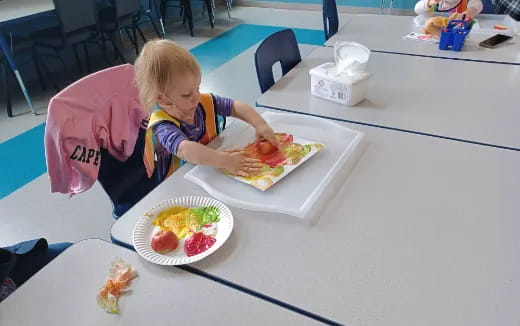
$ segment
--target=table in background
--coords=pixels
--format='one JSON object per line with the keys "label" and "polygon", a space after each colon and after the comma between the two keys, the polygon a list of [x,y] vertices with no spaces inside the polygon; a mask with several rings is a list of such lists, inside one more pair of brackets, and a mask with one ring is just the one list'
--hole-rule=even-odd
{"label": "table in background", "polygon": [[367,69],[372,75],[365,100],[355,106],[349,107],[311,95],[309,70],[322,63],[334,60],[333,48],[322,47],[315,50],[267,91],[258,98],[257,104],[264,107],[286,111],[385,127],[518,150],[520,146],[520,129],[518,125],[520,118],[520,96],[518,90],[520,83],[520,66],[503,65],[383,53],[372,53]]}
{"label": "table in background", "polygon": [[374,51],[416,55],[440,57],[454,59],[476,60],[515,64],[520,64],[520,44],[518,40],[518,36],[494,49],[489,49],[478,46],[479,42],[495,34],[501,33],[499,30],[491,31],[494,23],[503,24],[504,15],[481,15],[477,17],[482,28],[493,33],[480,33],[476,29],[471,32],[461,52],[438,50],[438,44],[415,40],[407,39],[403,37],[411,32],[420,32],[423,27],[416,26],[412,16],[364,15],[348,15],[347,22],[341,26],[338,32],[326,42],[326,46],[333,46],[336,41],[353,41],[361,43]]}

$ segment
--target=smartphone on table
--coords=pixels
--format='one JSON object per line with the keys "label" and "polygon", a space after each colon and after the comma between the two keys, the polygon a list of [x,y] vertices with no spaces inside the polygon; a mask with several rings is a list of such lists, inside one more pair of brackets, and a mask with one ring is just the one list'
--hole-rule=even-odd
{"label": "smartphone on table", "polygon": [[490,48],[494,48],[498,46],[500,44],[508,40],[512,39],[512,36],[501,34],[497,34],[479,43],[480,47]]}

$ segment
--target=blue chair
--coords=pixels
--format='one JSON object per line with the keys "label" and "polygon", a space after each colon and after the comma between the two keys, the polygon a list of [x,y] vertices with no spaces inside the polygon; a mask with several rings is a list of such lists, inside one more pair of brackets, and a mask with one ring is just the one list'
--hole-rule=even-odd
{"label": "blue chair", "polygon": [[494,14],[496,13],[494,4],[493,3],[491,0],[483,0],[483,9],[481,13],[482,14]]}
{"label": "blue chair", "polygon": [[[151,24],[158,38],[164,38],[165,36],[164,23],[163,25],[162,17],[154,17],[156,14],[159,15],[159,9],[156,0],[148,0],[148,6],[146,6],[141,2],[140,16],[138,20],[138,24],[139,26],[147,23]],[[157,26],[155,20],[157,18],[159,19],[160,31]]]}
{"label": "blue chair", "polygon": [[280,62],[282,70],[282,75],[284,75],[288,72],[301,61],[301,57],[300,53],[294,32],[290,29],[285,29],[269,36],[260,44],[255,53],[255,63],[258,80],[262,94],[274,84],[274,77],[272,67],[276,62]]}
{"label": "blue chair", "polygon": [[[107,39],[103,38],[102,41],[109,41],[113,44],[115,44],[115,35],[119,32],[125,30],[131,42],[134,46],[136,55],[139,53],[139,47],[137,33],[138,31],[144,45],[147,40],[139,26],[138,21],[140,14],[141,5],[139,0],[110,0],[110,6],[105,7],[98,11],[99,17],[99,28],[101,32],[107,36]],[[131,29],[132,34],[129,33]]]}
{"label": "blue chair", "polygon": [[327,40],[335,34],[337,33],[338,29],[339,21],[337,8],[335,0],[323,0],[323,18],[325,38]]}
{"label": "blue chair", "polygon": [[56,14],[59,21],[59,25],[34,32],[31,36],[37,48],[42,56],[52,56],[58,58],[62,63],[69,79],[74,80],[74,79],[67,68],[63,58],[62,53],[66,48],[73,48],[79,73],[83,73],[80,60],[78,46],[82,44],[84,50],[87,67],[87,71],[91,72],[91,65],[88,52],[87,43],[95,41],[97,37],[98,23],[96,0],[77,0],[73,1],[65,0],[53,0]]}
{"label": "blue chair", "polygon": [[[41,63],[37,54],[35,53],[33,44],[31,40],[20,36],[14,36],[11,38],[13,46],[11,50],[12,54],[16,57],[17,64],[34,63],[39,81],[42,89],[46,89],[41,68],[45,69],[46,75],[50,77],[54,84],[54,79],[50,75],[46,66]],[[10,83],[11,79],[15,81],[15,77],[8,65],[7,59],[0,49],[0,69],[2,70],[3,78],[3,82],[5,89],[5,100],[8,117],[13,117],[11,96]],[[18,59],[18,55],[23,55],[26,57],[24,62],[20,62]]]}
{"label": "blue chair", "polygon": [[[180,13],[183,18],[183,25],[188,23],[188,27],[192,38],[194,35],[193,31],[194,23],[193,13],[191,4],[191,0],[162,0],[160,2],[160,14],[162,18],[163,22],[166,22],[166,15],[168,7],[176,7],[180,8]],[[208,13],[209,22],[212,29],[214,28],[215,14],[213,9],[212,0],[203,0],[205,8],[207,9]],[[177,3],[177,1],[180,3],[178,4],[171,5],[172,1],[173,2]]]}

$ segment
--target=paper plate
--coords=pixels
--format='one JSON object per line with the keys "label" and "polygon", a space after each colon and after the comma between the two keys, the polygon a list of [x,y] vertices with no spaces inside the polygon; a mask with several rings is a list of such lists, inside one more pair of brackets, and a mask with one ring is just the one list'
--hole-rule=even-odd
{"label": "paper plate", "polygon": [[[178,265],[194,263],[208,256],[217,250],[228,238],[233,228],[233,217],[228,207],[222,203],[212,198],[197,196],[184,196],[165,201],[160,203],[145,213],[139,220],[134,228],[133,237],[133,245],[138,254],[148,261],[161,265]],[[217,232],[215,236],[216,242],[207,250],[194,256],[188,257],[184,251],[184,243],[187,238],[183,239],[179,239],[179,245],[177,249],[166,254],[161,254],[154,251],[151,246],[151,241],[153,234],[159,231],[159,227],[152,224],[152,223],[159,213],[174,206],[180,206],[190,208],[213,206],[218,208],[220,213],[219,217],[221,221],[217,222]]]}

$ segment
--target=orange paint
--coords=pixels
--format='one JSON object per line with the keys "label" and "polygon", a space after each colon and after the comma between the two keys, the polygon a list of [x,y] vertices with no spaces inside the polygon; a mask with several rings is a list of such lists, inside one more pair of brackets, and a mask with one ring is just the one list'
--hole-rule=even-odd
{"label": "orange paint", "polygon": [[464,13],[467,9],[467,0],[461,0],[461,1],[457,7],[457,8],[456,12],[459,13]]}

